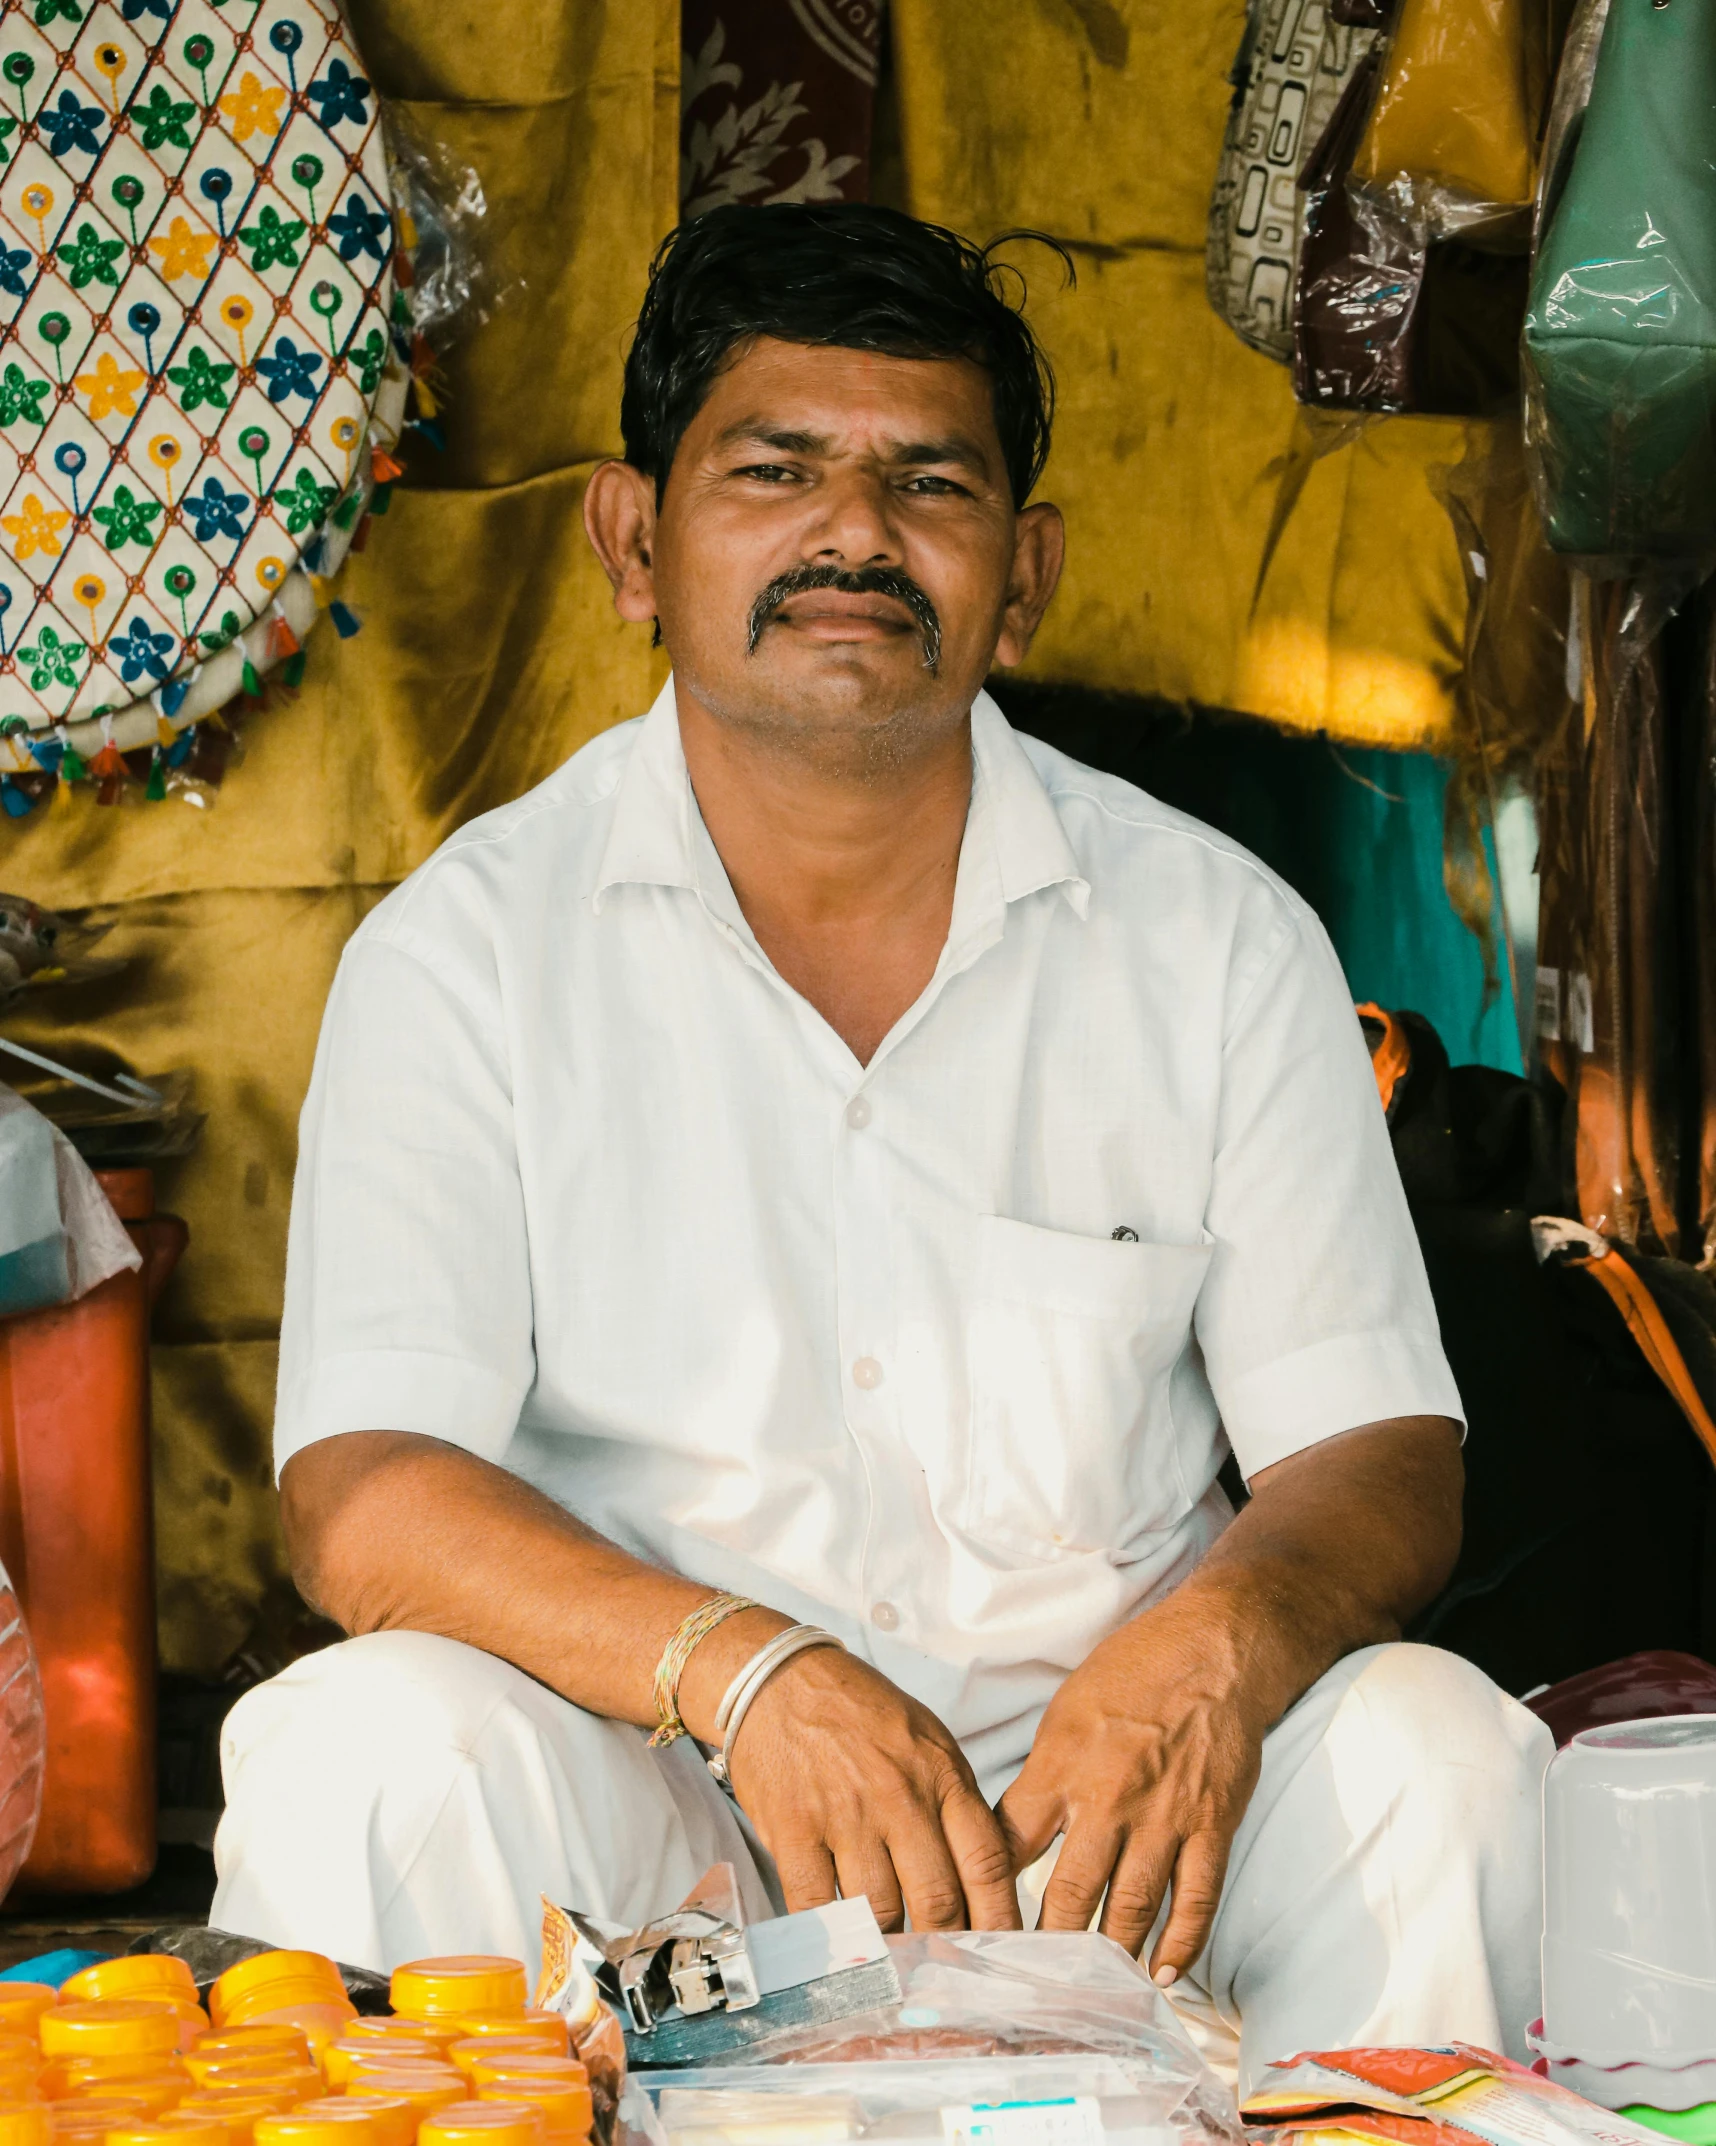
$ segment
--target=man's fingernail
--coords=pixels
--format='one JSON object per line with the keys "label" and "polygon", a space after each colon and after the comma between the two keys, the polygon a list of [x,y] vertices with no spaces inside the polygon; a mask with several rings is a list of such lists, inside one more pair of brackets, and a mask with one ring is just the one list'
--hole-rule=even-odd
{"label": "man's fingernail", "polygon": [[1157,1987],[1167,1989],[1178,1980],[1178,1969],[1171,1965],[1163,1965],[1154,1971],[1152,1979]]}

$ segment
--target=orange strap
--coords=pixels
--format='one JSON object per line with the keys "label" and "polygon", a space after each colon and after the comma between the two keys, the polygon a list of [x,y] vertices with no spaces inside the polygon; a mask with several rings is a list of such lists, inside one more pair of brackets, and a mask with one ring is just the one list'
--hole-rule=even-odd
{"label": "orange strap", "polygon": [[1372,1066],[1385,1116],[1391,1107],[1396,1090],[1411,1069],[1411,1045],[1403,1025],[1392,1015],[1373,1003],[1367,1002],[1356,1006],[1357,1015],[1380,1023],[1385,1033],[1372,1053]]}
{"label": "orange strap", "polygon": [[1713,1462],[1716,1458],[1716,1423],[1706,1408],[1658,1304],[1638,1274],[1619,1253],[1601,1257],[1572,1257],[1566,1263],[1589,1273],[1611,1297],[1643,1355],[1676,1402]]}

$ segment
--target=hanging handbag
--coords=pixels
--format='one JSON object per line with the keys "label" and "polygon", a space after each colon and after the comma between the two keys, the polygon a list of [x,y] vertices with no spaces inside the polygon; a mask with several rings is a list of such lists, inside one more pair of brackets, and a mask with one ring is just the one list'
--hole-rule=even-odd
{"label": "hanging handbag", "polygon": [[1305,204],[1296,182],[1305,157],[1319,139],[1355,71],[1373,47],[1387,14],[1381,0],[1339,0],[1327,12],[1313,0],[1250,0],[1242,43],[1229,77],[1233,94],[1209,215],[1206,246],[1206,283],[1212,307],[1248,345],[1284,362],[1292,355],[1291,307]]}
{"label": "hanging handbag", "polygon": [[1611,0],[1582,124],[1570,130],[1564,185],[1556,171],[1534,268],[1524,340],[1528,433],[1539,502],[1552,545],[1575,554],[1685,556],[1716,545],[1716,186],[1716,11],[1696,0]]}

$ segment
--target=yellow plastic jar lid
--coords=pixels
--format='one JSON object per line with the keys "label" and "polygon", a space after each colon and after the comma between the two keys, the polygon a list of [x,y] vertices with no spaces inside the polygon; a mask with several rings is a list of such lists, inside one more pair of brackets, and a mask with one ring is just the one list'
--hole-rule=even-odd
{"label": "yellow plastic jar lid", "polygon": [[43,2013],[57,2007],[60,2001],[58,1990],[48,1985],[33,1982],[9,1981],[0,1983],[0,2027],[33,2032],[36,2022]]}
{"label": "yellow plastic jar lid", "polygon": [[212,2049],[201,2043],[180,2059],[193,2079],[200,2085],[277,2076],[313,2068],[306,2045],[291,2042],[274,2044],[253,2043]]}
{"label": "yellow plastic jar lid", "polygon": [[61,2003],[76,2003],[140,1997],[158,1997],[200,2008],[200,1997],[194,1977],[185,1961],[168,1954],[139,1954],[101,1961],[72,1975],[60,1990]]}
{"label": "yellow plastic jar lid", "polygon": [[177,2127],[162,2119],[136,2121],[116,2126],[106,2135],[113,2146],[170,2146],[182,2146],[182,2127]]}
{"label": "yellow plastic jar lid", "polygon": [[257,1955],[233,1965],[218,1978],[209,1992],[209,2013],[216,2027],[245,2023],[247,2019],[293,2004],[349,2003],[337,1966],[325,1956],[302,1951],[278,1950]]}
{"label": "yellow plastic jar lid", "polygon": [[439,2045],[429,2041],[410,2041],[397,2037],[385,2042],[373,2039],[355,2042],[344,2038],[327,2046],[321,2053],[321,2068],[328,2085],[337,2094],[346,2089],[352,2076],[360,2069],[391,2068],[397,2064],[425,2062],[444,2068]]}
{"label": "yellow plastic jar lid", "polygon": [[419,2132],[418,2146],[542,2146],[548,2127],[542,2109],[522,2101],[476,2100],[455,2104],[441,2110],[425,2122]]}
{"label": "yellow plastic jar lid", "polygon": [[145,2100],[106,2096],[73,2098],[48,2104],[56,2133],[68,2131],[86,2131],[101,2135],[123,2123],[148,2120],[152,2114]]}
{"label": "yellow plastic jar lid", "polygon": [[229,2146],[235,2134],[242,2128],[243,2135],[248,2136],[248,2122],[242,2127],[232,2125],[224,2113],[199,2108],[191,2109],[181,2104],[156,2119],[157,2123],[176,2132],[194,2130],[202,2136],[202,2146]]}
{"label": "yellow plastic jar lid", "polygon": [[524,2013],[527,2000],[526,1972],[522,1961],[496,1956],[450,1956],[407,1963],[392,1972],[390,1992],[394,2013],[432,2018],[452,2016],[462,2019],[483,2015]]}
{"label": "yellow plastic jar lid", "polygon": [[414,2146],[422,2118],[422,2112],[406,2100],[395,2097],[366,2096],[360,2104],[377,2126],[380,2146]]}
{"label": "yellow plastic jar lid", "polygon": [[150,2054],[168,2055],[176,2051],[180,2027],[179,2013],[171,2003],[156,1999],[129,1998],[60,2006],[41,2015],[38,2028],[42,2050],[47,2057]]}
{"label": "yellow plastic jar lid", "polygon": [[524,2101],[542,2110],[551,2141],[581,2140],[590,2132],[594,2114],[592,2092],[587,2082],[568,2078],[502,2078],[477,2084],[474,2092],[479,2100]]}
{"label": "yellow plastic jar lid", "polygon": [[444,2074],[423,2067],[415,2071],[393,2068],[361,2071],[352,2076],[347,2097],[355,2100],[368,2098],[395,2099],[407,2102],[422,2116],[463,2099],[468,2091],[467,2081],[449,2067]]}
{"label": "yellow plastic jar lid", "polygon": [[8,2100],[0,2103],[0,2146],[46,2146],[52,2136],[53,2126],[50,2105],[41,2101]]}
{"label": "yellow plastic jar lid", "polygon": [[257,2146],[380,2146],[381,2129],[359,2104],[346,2099],[325,2099],[305,2104],[290,2112],[257,2118],[253,2135]]}
{"label": "yellow plastic jar lid", "polygon": [[287,2056],[297,2061],[308,2061],[308,2039],[301,2028],[288,2023],[276,2022],[228,2026],[210,2031],[199,2038],[195,2049],[200,2053],[262,2051],[278,2056]]}
{"label": "yellow plastic jar lid", "polygon": [[564,2080],[587,2084],[587,2067],[578,2059],[534,2049],[513,2052],[496,2049],[483,2053],[473,2066],[470,2075],[474,2080],[485,2082],[502,2077],[512,2077],[521,2079]]}
{"label": "yellow plastic jar lid", "polygon": [[106,2100],[110,2092],[119,2093],[127,2100],[139,2104],[144,2114],[151,2119],[165,2110],[176,2106],[189,2091],[190,2083],[182,2074],[160,2072],[143,2075],[129,2075],[118,2081],[97,2080],[82,2088],[76,2088],[64,2098],[66,2103]]}
{"label": "yellow plastic jar lid", "polygon": [[459,2022],[463,2030],[462,2039],[475,2041],[500,2040],[532,2042],[555,2053],[566,2054],[570,2045],[569,2029],[565,2018],[559,2013],[527,2007],[521,2014],[484,2014],[468,2016]]}

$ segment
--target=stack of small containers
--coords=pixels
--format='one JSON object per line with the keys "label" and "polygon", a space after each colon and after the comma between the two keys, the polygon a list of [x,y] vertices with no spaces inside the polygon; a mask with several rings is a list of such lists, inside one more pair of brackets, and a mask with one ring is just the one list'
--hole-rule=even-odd
{"label": "stack of small containers", "polygon": [[276,1951],[245,1960],[214,1982],[205,2014],[186,1963],[168,1955],[134,1955],[98,1963],[55,1990],[44,1985],[0,1981],[0,2146],[352,2146],[584,2146],[594,2113],[586,2068],[571,2056],[565,2019],[527,2007],[525,1969],[518,1961],[483,1957],[426,1960],[398,1969],[391,1981],[392,2015],[360,2019],[332,1962],[312,1953]]}

